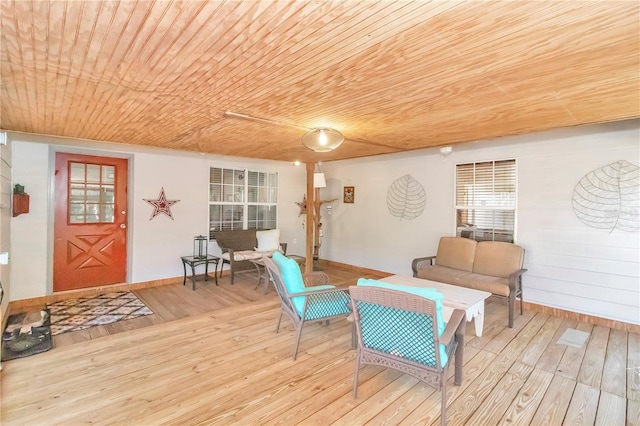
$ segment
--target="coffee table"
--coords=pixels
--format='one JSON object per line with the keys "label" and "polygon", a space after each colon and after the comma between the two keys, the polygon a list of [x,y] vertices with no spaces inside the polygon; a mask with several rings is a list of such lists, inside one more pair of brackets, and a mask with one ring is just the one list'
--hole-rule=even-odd
{"label": "coffee table", "polygon": [[[260,259],[251,259],[250,262],[254,264],[256,268],[258,276],[258,280],[254,290],[258,288],[260,284],[262,279],[264,278],[264,293],[266,294],[268,290],[270,279],[268,272],[265,267],[264,262],[261,257]],[[301,267],[305,264],[306,258],[302,256],[294,255],[287,255],[287,257],[295,260],[297,264]]]}
{"label": "coffee table", "polygon": [[481,336],[483,329],[484,307],[484,302],[492,293],[438,282],[414,277],[398,275],[393,275],[379,280],[390,284],[420,287],[432,287],[444,294],[443,307],[443,316],[447,322],[452,314],[454,309],[461,309],[465,311],[467,322],[474,321],[476,336]]}

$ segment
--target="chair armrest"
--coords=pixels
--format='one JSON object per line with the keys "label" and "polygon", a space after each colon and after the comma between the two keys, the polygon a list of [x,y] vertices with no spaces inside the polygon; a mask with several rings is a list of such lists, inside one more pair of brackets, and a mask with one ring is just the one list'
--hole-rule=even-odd
{"label": "chair armrest", "polygon": [[459,309],[455,309],[445,329],[440,337],[440,343],[448,346],[454,336],[461,333],[464,334],[464,330],[466,322],[466,314],[464,310]]}
{"label": "chair armrest", "polygon": [[232,263],[234,262],[234,249],[232,248],[226,248],[221,252],[223,253],[227,252],[229,255],[229,262]]}
{"label": "chair armrest", "polygon": [[310,287],[329,284],[329,276],[325,273],[321,271],[314,271],[307,273],[303,274],[304,283],[306,287]]}
{"label": "chair armrest", "polygon": [[417,273],[419,269],[420,269],[424,266],[432,266],[433,262],[436,258],[436,256],[427,256],[429,257],[425,257],[417,258],[413,259],[412,263],[413,277],[417,277]]}
{"label": "chair armrest", "polygon": [[281,251],[282,249],[282,254],[286,255],[287,247],[288,243],[280,243]]}
{"label": "chair armrest", "polygon": [[346,293],[350,300],[348,288],[326,288],[315,290],[312,287],[307,290],[302,292],[294,293],[288,293],[289,298],[304,296],[311,296],[320,294],[333,293],[337,293],[342,292]]}
{"label": "chair armrest", "polygon": [[521,276],[528,270],[523,268],[510,274],[509,278],[509,282],[510,292],[516,292],[520,283]]}

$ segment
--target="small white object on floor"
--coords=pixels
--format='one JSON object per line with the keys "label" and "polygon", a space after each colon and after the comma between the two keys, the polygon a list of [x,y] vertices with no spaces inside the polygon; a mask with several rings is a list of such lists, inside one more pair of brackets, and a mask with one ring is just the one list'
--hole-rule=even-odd
{"label": "small white object on floor", "polygon": [[556,343],[569,346],[580,349],[582,347],[589,337],[589,333],[580,331],[575,329],[568,328],[561,336]]}

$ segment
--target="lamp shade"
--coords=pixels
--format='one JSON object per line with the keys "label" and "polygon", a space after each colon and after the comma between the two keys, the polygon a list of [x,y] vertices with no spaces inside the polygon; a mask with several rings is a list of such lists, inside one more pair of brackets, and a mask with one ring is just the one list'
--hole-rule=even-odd
{"label": "lamp shade", "polygon": [[329,128],[318,128],[310,131],[305,134],[302,139],[302,143],[308,148],[316,152],[329,152],[339,147],[345,139],[339,131]]}
{"label": "lamp shade", "polygon": [[314,188],[325,188],[326,186],[326,182],[324,173],[314,173]]}

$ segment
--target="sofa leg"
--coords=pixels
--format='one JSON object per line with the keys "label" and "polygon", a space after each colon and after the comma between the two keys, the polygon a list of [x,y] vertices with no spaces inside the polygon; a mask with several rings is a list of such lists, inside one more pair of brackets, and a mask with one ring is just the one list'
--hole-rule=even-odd
{"label": "sofa leg", "polygon": [[515,296],[509,296],[508,302],[509,320],[509,328],[513,328],[514,321],[515,301]]}

